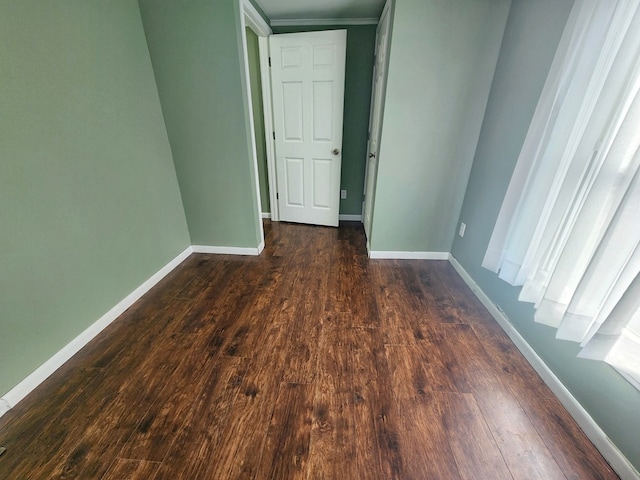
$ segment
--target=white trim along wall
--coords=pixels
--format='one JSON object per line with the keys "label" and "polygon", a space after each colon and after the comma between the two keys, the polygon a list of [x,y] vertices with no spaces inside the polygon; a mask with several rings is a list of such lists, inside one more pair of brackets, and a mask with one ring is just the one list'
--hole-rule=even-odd
{"label": "white trim along wall", "polygon": [[259,36],[258,40],[261,82],[262,87],[263,107],[263,116],[265,132],[265,141],[267,164],[267,173],[269,189],[271,216],[272,221],[279,221],[279,216],[278,193],[276,177],[275,142],[274,137],[267,132],[274,132],[271,93],[271,81],[269,61],[269,53],[268,36]]}
{"label": "white trim along wall", "polygon": [[122,314],[128,308],[193,253],[192,247],[188,247],[181,253],[127,296],[80,334],[7,393],[0,400],[0,416],[13,407],[46,379]]}
{"label": "white trim along wall", "polygon": [[339,214],[339,221],[353,221],[362,222],[362,215],[344,214]]}
{"label": "white trim along wall", "polygon": [[[245,31],[246,27],[250,28],[258,37],[260,72],[262,87],[264,121],[267,164],[267,177],[269,188],[271,211],[271,219],[279,222],[279,215],[277,197],[277,189],[275,171],[275,143],[269,132],[273,132],[272,115],[271,88],[269,66],[269,60],[268,37],[273,34],[270,27],[249,0],[238,0],[239,7],[242,14],[240,22],[242,38],[242,49],[246,94],[248,99],[247,114],[250,118],[251,144],[256,182],[256,193],[260,210],[261,205],[257,154],[251,92],[248,57]],[[264,230],[260,221],[260,231],[264,241]],[[260,212],[263,219],[265,214]]]}
{"label": "white trim along wall", "polygon": [[258,248],[242,247],[227,247],[211,246],[193,245],[192,248],[193,253],[216,254],[238,255],[247,256],[256,256],[260,254],[264,248],[264,241],[262,241]]}
{"label": "white trim along wall", "polygon": [[283,27],[290,26],[308,26],[325,25],[329,26],[334,25],[377,25],[380,19],[376,18],[328,18],[326,19],[292,19],[272,20],[270,25]]}
{"label": "white trim along wall", "polygon": [[260,236],[261,243],[264,243],[264,230],[261,218],[262,209],[260,192],[255,127],[252,104],[248,57],[247,50],[247,43],[245,29],[249,27],[260,36],[268,35],[272,33],[270,28],[256,9],[248,0],[238,0],[240,12],[240,39],[243,57],[242,70],[241,74],[244,78],[244,92],[247,101],[245,105],[246,113],[249,119],[250,141],[251,154],[255,180],[254,185],[257,204],[257,210],[256,221]]}
{"label": "white trim along wall", "polygon": [[[415,259],[448,260],[477,297],[561,402],[620,477],[624,480],[640,480],[640,474],[626,458],[575,398],[513,326],[504,313],[492,302],[455,258],[448,252],[409,252],[369,251],[370,259]],[[193,253],[207,253],[241,255],[259,255],[264,248],[264,241],[256,248],[221,247],[209,246],[190,246],[182,252],[90,326],[0,399],[0,418],[38,386],[146,293]]]}
{"label": "white trim along wall", "polygon": [[413,252],[409,251],[369,251],[369,258],[374,259],[388,259],[429,260],[449,260],[450,256],[450,252],[427,252],[417,251]]}
{"label": "white trim along wall", "polygon": [[264,241],[256,248],[221,247],[211,246],[190,246],[182,252],[127,296],[55,354],[17,385],[0,398],[0,418],[38,386],[100,333],[160,281],[184,261],[193,253],[205,253],[258,256],[264,248]]}
{"label": "white trim along wall", "polygon": [[272,34],[272,30],[254,6],[247,0],[240,0],[241,11],[243,12],[246,26],[252,29],[258,36],[267,36]]}
{"label": "white trim along wall", "polygon": [[564,385],[525,339],[520,334],[512,324],[505,314],[482,290],[456,259],[450,254],[449,261],[454,268],[519,350],[548,386],[615,471],[624,480],[640,480],[640,474],[615,445],[601,428]]}

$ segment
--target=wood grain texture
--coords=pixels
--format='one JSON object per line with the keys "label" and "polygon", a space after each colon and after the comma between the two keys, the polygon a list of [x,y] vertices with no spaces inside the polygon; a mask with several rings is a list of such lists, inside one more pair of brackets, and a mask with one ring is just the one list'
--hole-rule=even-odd
{"label": "wood grain texture", "polygon": [[150,478],[156,478],[161,463],[146,461],[123,459],[118,458],[113,462],[112,466],[102,478],[102,480],[146,480]]}
{"label": "wood grain texture", "polygon": [[273,478],[302,479],[307,477],[314,391],[313,385],[307,384],[281,383],[274,410],[268,430],[260,465],[254,478]]}
{"label": "wood grain texture", "polygon": [[[247,360],[239,358],[221,357],[214,362],[206,376],[206,382],[200,394],[194,400],[191,413],[182,425],[168,453],[164,458],[158,476],[162,480],[170,480],[177,478],[194,479],[199,477],[218,461],[223,434],[229,420],[231,408],[241,387],[247,366]],[[178,471],[180,476],[175,477]]]}
{"label": "wood grain texture", "polygon": [[[397,448],[402,454],[403,460],[401,473],[393,478],[430,479],[445,479],[462,478],[451,445],[457,435],[457,431],[447,431],[444,422],[445,408],[444,397],[437,393],[427,392],[416,397],[395,402],[387,415],[391,418],[397,418],[398,426],[396,440]],[[460,428],[465,428],[465,419],[460,419]]]}
{"label": "wood grain texture", "polygon": [[308,472],[308,478],[322,480],[341,478],[357,478],[358,471],[355,464],[356,444],[355,415],[354,417],[352,385],[353,372],[350,360],[349,346],[344,340],[345,322],[329,322],[322,332],[320,340],[320,350],[322,354],[318,359],[312,415],[312,423]]}
{"label": "wood grain texture", "polygon": [[265,222],[266,248],[260,257],[193,254],[0,421],[0,443],[8,448],[0,458],[0,479],[185,479],[366,479],[613,479],[617,477],[570,416],[446,261],[368,260],[361,225],[344,223],[338,229]]}

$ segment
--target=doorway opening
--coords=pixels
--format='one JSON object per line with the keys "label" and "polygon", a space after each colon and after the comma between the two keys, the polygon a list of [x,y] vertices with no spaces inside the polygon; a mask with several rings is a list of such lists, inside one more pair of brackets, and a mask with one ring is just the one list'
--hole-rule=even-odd
{"label": "doorway opening", "polygon": [[[256,103],[256,86],[251,87],[250,74],[260,76],[265,107],[271,107],[271,93],[268,38],[273,33],[283,34],[315,31],[344,29],[348,30],[347,55],[347,69],[345,85],[344,128],[342,155],[342,172],[340,184],[340,196],[339,221],[362,221],[367,161],[371,94],[373,67],[375,59],[377,20],[357,21],[353,19],[321,21],[314,25],[306,24],[277,24],[274,32],[248,0],[238,0],[241,13],[247,83],[247,91],[253,99],[252,104]],[[283,220],[278,214],[275,145],[273,138],[273,117],[271,111],[264,110],[262,126],[252,119],[261,115],[258,105],[251,108],[252,126],[251,134],[256,156],[256,194],[262,207],[256,218],[263,212],[275,221]],[[258,38],[259,62],[253,60],[250,66],[247,58],[250,49],[255,49],[255,37],[251,38],[255,34]],[[262,152],[262,137],[266,143]],[[260,73],[256,72],[256,66],[260,67]],[[246,27],[250,28],[251,32],[245,32]],[[266,156],[266,170],[263,157]],[[264,137],[260,133],[264,127]]]}

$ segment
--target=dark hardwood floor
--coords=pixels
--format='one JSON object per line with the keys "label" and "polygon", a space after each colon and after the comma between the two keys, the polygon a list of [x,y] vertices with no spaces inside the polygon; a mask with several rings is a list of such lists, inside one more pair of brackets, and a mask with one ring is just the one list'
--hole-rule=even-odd
{"label": "dark hardwood floor", "polygon": [[0,479],[483,479],[617,479],[603,458],[446,261],[369,261],[360,225],[346,223],[338,229],[265,223],[267,249],[260,257],[193,255],[8,414],[0,418],[0,444],[8,449],[0,458]]}

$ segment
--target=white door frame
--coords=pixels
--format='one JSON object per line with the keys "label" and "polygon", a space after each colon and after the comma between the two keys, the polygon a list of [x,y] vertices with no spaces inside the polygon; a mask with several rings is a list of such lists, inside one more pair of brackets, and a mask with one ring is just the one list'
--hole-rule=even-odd
{"label": "white door frame", "polygon": [[[382,128],[382,124],[384,105],[384,97],[386,90],[386,80],[389,60],[388,56],[390,40],[389,35],[391,27],[391,18],[389,18],[388,30],[386,44],[381,47],[386,49],[384,69],[382,73],[382,81],[383,83],[381,91],[383,97],[376,99],[375,80],[376,70],[377,67],[374,63],[374,75],[372,79],[372,89],[370,105],[370,109],[369,128],[371,128],[374,111],[374,101],[376,100],[380,103],[377,110],[378,124],[378,132],[369,132],[369,136],[376,134],[378,141],[376,163],[378,169],[379,163],[380,139],[380,135]],[[365,172],[363,190],[365,196],[362,205],[362,222],[364,225],[365,219],[365,211],[368,202],[374,202],[374,198],[368,198],[366,195],[368,189],[369,171],[369,166],[370,162],[368,156],[370,152],[370,138],[367,143],[367,157],[365,160]],[[385,17],[391,15],[391,9],[393,0],[386,0],[385,4],[378,23],[380,25]],[[367,237],[367,249],[369,250],[370,239]],[[374,185],[377,180],[377,171],[376,178],[372,178]],[[378,37],[376,34],[376,49],[378,42]],[[376,58],[380,53],[376,52]],[[375,203],[371,203],[372,209]]]}
{"label": "white door frame", "polygon": [[[273,129],[271,91],[271,82],[269,68],[269,54],[267,37],[273,34],[272,30],[249,0],[238,0],[240,9],[243,56],[246,86],[249,102],[247,106],[250,119],[252,150],[256,181],[256,192],[258,200],[258,216],[261,217],[260,191],[258,173],[257,155],[253,114],[251,106],[252,104],[245,28],[249,27],[258,35],[261,78],[262,87],[267,167],[271,216],[271,221],[279,221],[279,215],[277,199],[277,191],[275,156],[275,143],[272,135]],[[262,222],[260,223],[263,241],[264,237]]]}

